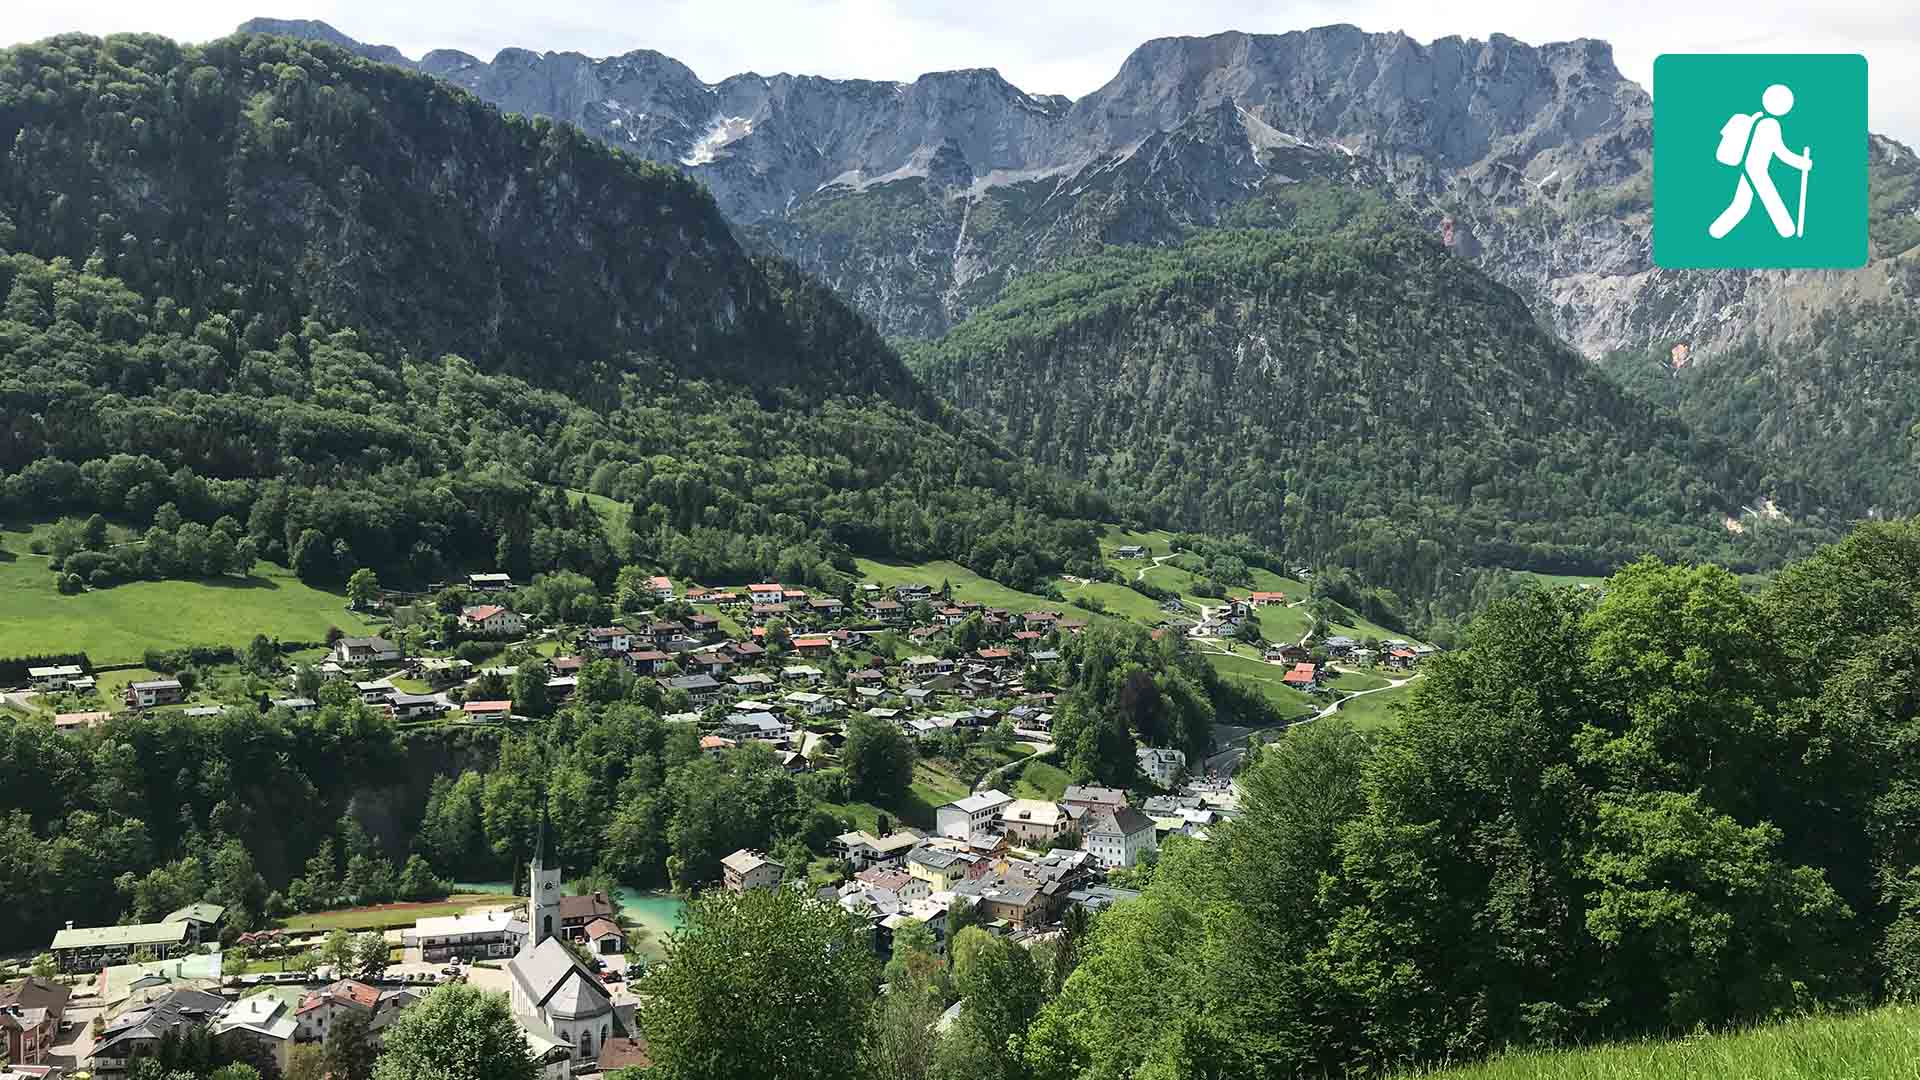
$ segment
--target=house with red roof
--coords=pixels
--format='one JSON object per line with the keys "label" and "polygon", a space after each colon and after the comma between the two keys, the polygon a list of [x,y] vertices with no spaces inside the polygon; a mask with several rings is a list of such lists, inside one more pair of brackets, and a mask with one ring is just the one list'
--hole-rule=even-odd
{"label": "house with red roof", "polygon": [[465,719],[470,722],[505,721],[511,717],[512,700],[490,700],[488,701],[468,701],[462,707]]}
{"label": "house with red roof", "polygon": [[1316,687],[1319,676],[1319,669],[1314,663],[1295,663],[1283,678],[1283,683],[1288,686],[1303,690],[1310,690]]}

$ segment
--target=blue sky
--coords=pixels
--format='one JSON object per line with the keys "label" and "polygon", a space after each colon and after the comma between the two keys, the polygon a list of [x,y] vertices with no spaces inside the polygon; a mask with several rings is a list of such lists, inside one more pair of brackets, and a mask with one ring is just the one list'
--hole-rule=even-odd
{"label": "blue sky", "polygon": [[1026,91],[1080,96],[1107,81],[1131,49],[1148,38],[1223,31],[1278,32],[1343,21],[1371,30],[1402,30],[1425,42],[1447,34],[1483,38],[1497,31],[1534,43],[1589,36],[1611,41],[1623,73],[1646,86],[1655,56],[1662,52],[1864,52],[1870,61],[1873,129],[1920,146],[1920,14],[1912,0],[1822,0],[1818,4],[1688,0],[1511,0],[1288,2],[1284,0],[1044,0],[917,0],[552,0],[536,4],[481,0],[416,0],[403,4],[365,0],[271,0],[170,0],[65,0],[56,4],[29,1],[8,11],[0,37],[26,41],[65,30],[157,32],[188,41],[217,37],[253,15],[320,18],[359,40],[394,45],[414,57],[432,48],[451,46],[489,59],[501,47],[577,51],[597,56],[648,47],[675,56],[710,82],[746,70],[906,80],[928,70],[993,66]]}

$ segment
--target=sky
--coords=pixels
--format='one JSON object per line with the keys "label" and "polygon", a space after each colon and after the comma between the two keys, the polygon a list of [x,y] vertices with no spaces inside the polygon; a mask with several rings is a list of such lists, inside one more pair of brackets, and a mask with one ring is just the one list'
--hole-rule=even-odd
{"label": "sky", "polygon": [[1920,3],[1915,0],[1825,0],[1784,4],[1767,0],[1350,0],[1039,0],[550,0],[535,4],[494,0],[203,0],[15,0],[0,26],[0,39],[13,43],[74,29],[98,34],[139,29],[193,42],[223,35],[253,16],[320,19],[362,42],[393,45],[414,58],[433,48],[457,48],[488,60],[504,46],[602,56],[646,47],[674,56],[710,83],[742,71],[906,80],[926,71],[992,66],[1027,92],[1080,96],[1107,82],[1133,47],[1150,38],[1236,30],[1271,33],[1346,22],[1371,31],[1404,31],[1422,42],[1453,35],[1483,39],[1498,31],[1534,44],[1587,36],[1610,41],[1623,74],[1648,86],[1654,57],[1664,52],[1862,52],[1870,63],[1870,126],[1911,146],[1920,146]]}

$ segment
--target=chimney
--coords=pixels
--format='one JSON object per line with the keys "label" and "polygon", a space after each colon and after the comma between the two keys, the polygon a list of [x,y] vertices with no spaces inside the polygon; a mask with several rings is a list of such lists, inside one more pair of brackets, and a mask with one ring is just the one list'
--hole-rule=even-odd
{"label": "chimney", "polygon": [[74,929],[74,920],[67,920],[64,927],[68,930]]}

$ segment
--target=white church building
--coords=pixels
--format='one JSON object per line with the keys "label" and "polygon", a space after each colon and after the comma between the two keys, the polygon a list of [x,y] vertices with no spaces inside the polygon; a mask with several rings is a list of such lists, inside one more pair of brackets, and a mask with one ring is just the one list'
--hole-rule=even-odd
{"label": "white church building", "polygon": [[571,1075],[576,1065],[594,1062],[620,1028],[611,996],[599,978],[576,958],[560,937],[561,867],[546,865],[544,817],[530,868],[526,937],[517,954],[509,961],[511,1009],[546,1077],[561,1080]]}

